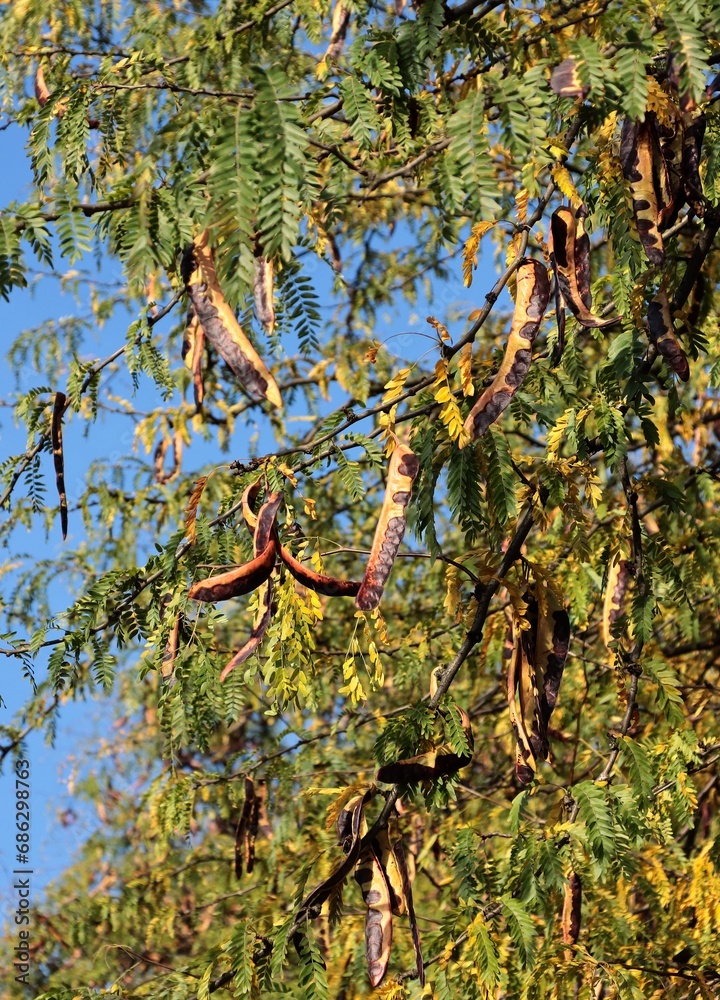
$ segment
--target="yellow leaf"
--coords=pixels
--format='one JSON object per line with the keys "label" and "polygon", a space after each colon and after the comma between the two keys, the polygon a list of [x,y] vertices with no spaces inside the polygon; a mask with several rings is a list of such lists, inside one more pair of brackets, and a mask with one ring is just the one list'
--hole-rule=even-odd
{"label": "yellow leaf", "polygon": [[463,252],[463,261],[462,266],[464,283],[466,287],[470,287],[472,283],[472,271],[477,268],[477,253],[481,239],[488,231],[494,227],[495,222],[482,221],[473,225],[470,236],[464,245]]}

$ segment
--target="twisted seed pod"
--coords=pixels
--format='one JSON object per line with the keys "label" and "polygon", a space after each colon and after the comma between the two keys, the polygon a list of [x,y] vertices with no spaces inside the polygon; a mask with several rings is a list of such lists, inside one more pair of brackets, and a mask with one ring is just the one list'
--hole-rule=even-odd
{"label": "twisted seed pod", "polygon": [[627,560],[620,560],[612,564],[608,571],[603,610],[602,627],[603,640],[608,650],[613,639],[611,628],[613,624],[622,613],[625,595],[630,581],[630,567]]}
{"label": "twisted seed pod", "polygon": [[209,233],[205,229],[185,251],[181,266],[182,276],[196,314],[206,336],[236,375],[249,391],[268,400],[278,407],[282,405],[279,389],[273,377],[239,325],[235,316],[225,300],[216,275],[212,251],[208,244]]}
{"label": "twisted seed pod", "polygon": [[370,845],[360,856],[354,877],[360,886],[367,909],[365,926],[366,956],[371,987],[376,988],[385,976],[389,962],[392,939],[392,913],[390,892],[385,874],[376,854],[374,846]]}
{"label": "twisted seed pod", "polygon": [[617,323],[617,318],[601,318],[592,313],[592,300],[590,288],[590,248],[589,237],[584,230],[583,219],[586,213],[584,207],[576,211],[569,207],[561,207],[554,212],[551,219],[551,258],[555,272],[556,284],[562,298],[582,325],[589,328],[601,328]]}
{"label": "twisted seed pod", "polygon": [[394,784],[401,783],[414,783],[420,781],[430,781],[442,776],[452,774],[471,763],[474,740],[469,717],[463,709],[457,708],[461,716],[461,721],[471,752],[465,755],[458,754],[450,743],[446,743],[430,751],[405,759],[384,765],[377,770],[376,780]]}
{"label": "twisted seed pod", "polygon": [[648,258],[653,265],[661,266],[665,259],[663,240],[658,227],[659,210],[653,175],[653,148],[651,128],[649,120],[641,122],[628,118],[623,123],[621,138],[620,158],[624,177],[630,184],[635,218],[640,239]]}
{"label": "twisted seed pod", "polygon": [[656,294],[648,306],[648,337],[682,381],[688,381],[690,374],[689,362],[675,335],[670,305],[665,287],[661,285]]}
{"label": "twisted seed pod", "polygon": [[[549,298],[549,282],[547,268],[533,259],[524,257],[517,271],[517,287],[514,314],[504,358],[500,367],[491,385],[480,397],[472,409],[464,426],[471,440],[484,434],[490,425],[495,422],[509,404],[513,396],[526,377],[532,359],[532,346],[545,313]],[[465,447],[461,439],[458,447]]]}
{"label": "twisted seed pod", "polygon": [[192,307],[189,312],[182,347],[182,357],[185,365],[192,374],[195,406],[199,409],[202,405],[204,397],[204,386],[202,370],[202,363],[205,337],[203,329]]}

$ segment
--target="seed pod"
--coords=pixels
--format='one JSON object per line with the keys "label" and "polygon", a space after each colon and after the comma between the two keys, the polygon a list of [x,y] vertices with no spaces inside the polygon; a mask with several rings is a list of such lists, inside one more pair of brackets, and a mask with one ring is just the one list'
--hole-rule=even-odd
{"label": "seed pod", "polygon": [[252,393],[267,399],[277,407],[281,406],[281,397],[275,380],[240,327],[234,314],[225,300],[216,275],[212,251],[208,244],[208,231],[204,230],[185,251],[181,266],[181,273],[196,314],[206,336],[246,388]]}
{"label": "seed pod", "polygon": [[245,777],[244,782],[245,797],[241,814],[236,830],[234,850],[235,865],[234,867],[236,879],[240,879],[243,874],[243,866],[250,875],[254,862],[254,836],[251,838],[251,831],[252,819],[255,808],[256,799],[254,782],[251,778]]}
{"label": "seed pod", "polygon": [[590,288],[590,240],[584,229],[583,220],[587,213],[583,205],[577,212],[570,207],[562,207],[556,210],[551,218],[550,237],[551,249],[550,254],[556,278],[556,288],[581,325],[590,328],[602,328],[618,322],[617,318],[602,319],[592,313],[592,300]]}
{"label": "seed pod", "polygon": [[407,907],[408,919],[411,931],[416,960],[416,968],[418,981],[421,988],[425,985],[425,968],[422,953],[420,936],[414,909],[414,904],[412,892],[412,885],[401,840],[396,842],[396,858],[402,881],[403,893]]}
{"label": "seed pod", "polygon": [[356,596],[360,588],[360,581],[346,581],[319,574],[298,561],[282,544],[279,550],[280,557],[294,578],[303,586],[325,596]]}
{"label": "seed pod", "polygon": [[385,975],[389,962],[392,939],[392,916],[390,892],[384,872],[372,845],[360,855],[354,877],[360,886],[367,908],[365,929],[366,953],[370,983],[373,988],[378,987]]}
{"label": "seed pod", "polygon": [[630,184],[632,194],[633,208],[640,240],[651,263],[660,267],[664,262],[665,257],[662,237],[658,228],[659,211],[653,176],[653,153],[651,128],[649,120],[641,122],[629,118],[624,121],[621,136],[620,158],[624,177]]}
{"label": "seed pod", "polygon": [[323,58],[325,62],[334,62],[338,59],[344,45],[350,18],[350,11],[342,2],[337,2],[333,10],[331,29],[331,35],[327,49]]}
{"label": "seed pod", "polygon": [[[188,596],[192,599],[202,601],[218,601],[227,600],[250,592],[269,579],[276,562],[277,546],[274,535],[275,518],[282,499],[282,494],[274,493],[263,506],[258,517],[255,539],[255,558],[243,565],[218,575],[196,582],[190,589]],[[229,671],[227,667],[222,676]]]}
{"label": "seed pod", "polygon": [[688,360],[676,337],[667,293],[663,283],[658,290],[656,294],[648,306],[648,337],[682,381],[688,381],[690,373]]}
{"label": "seed pod", "polygon": [[507,686],[508,705],[511,724],[516,738],[516,753],[515,768],[518,781],[522,784],[530,784],[538,767],[531,739],[532,726],[535,718],[535,697],[536,691],[534,667],[529,654],[532,644],[523,634],[525,630],[520,630],[514,623],[510,628],[507,643],[510,647]]}
{"label": "seed pod", "polygon": [[274,273],[273,262],[262,256],[256,256],[255,261],[254,286],[254,299],[257,318],[269,335],[272,335],[275,324],[274,291]]}
{"label": "seed pod", "polygon": [[[295,921],[298,925],[303,917],[313,918],[319,915],[323,904],[329,897],[334,888],[342,883],[355,866],[359,858],[362,836],[362,823],[365,805],[376,793],[376,789],[370,788],[365,793],[354,798],[349,822],[347,826],[347,838],[346,857],[333,871],[327,879],[309,893],[299,907]],[[349,802],[344,811],[348,811]]]}
{"label": "seed pod", "polygon": [[630,567],[627,560],[621,560],[614,563],[609,567],[606,586],[603,610],[602,629],[604,643],[609,650],[613,638],[611,627],[622,613],[625,595],[630,581]]}
{"label": "seed pod", "polygon": [[66,407],[67,399],[64,393],[58,391],[55,396],[51,421],[51,440],[54,466],[56,477],[56,485],[59,497],[59,504],[62,538],[66,540],[68,527],[68,510],[64,479],[64,457],[62,435],[62,418]]}
{"label": "seed pod", "polygon": [[409,447],[397,442],[389,463],[388,477],[385,495],[365,573],[356,597],[356,605],[360,610],[369,611],[378,606],[404,534],[406,523],[406,508],[410,500],[412,485],[419,471],[419,460]]}
{"label": "seed pod", "polygon": [[554,347],[550,363],[553,368],[557,367],[562,359],[564,353],[566,320],[565,309],[565,300],[558,281],[555,261],[553,260],[553,269],[555,274],[554,285],[554,295],[557,329],[557,340]]}
{"label": "seed pod", "polygon": [[247,660],[260,646],[272,619],[273,609],[273,580],[269,578],[259,585],[258,609],[255,617],[252,631],[247,641],[222,670],[219,678],[221,682],[238,666]]}
{"label": "seed pod", "polygon": [[579,936],[581,921],[582,893],[582,883],[576,872],[572,872],[565,890],[564,902],[562,916],[562,934],[564,944],[575,945]]}
{"label": "seed pod", "polygon": [[[181,468],[182,446],[182,437],[176,432],[170,437],[163,437],[158,444],[154,453],[154,477],[156,482],[161,485],[165,485],[179,475]],[[165,458],[172,445],[173,464],[168,471],[165,467]]]}
{"label": "seed pod", "polygon": [[36,70],[34,82],[34,90],[36,98],[41,108],[45,106],[50,96],[50,92],[46,84],[44,76],[44,71],[42,65],[38,65]]}
{"label": "seed pod", "polygon": [[[464,426],[471,439],[480,437],[508,406],[513,396],[526,377],[532,359],[532,346],[545,313],[549,298],[549,282],[547,268],[533,259],[524,257],[517,272],[517,287],[514,314],[504,358],[492,383],[480,397],[472,409]],[[463,447],[462,438],[458,447]]]}
{"label": "seed pod", "polygon": [[706,125],[705,115],[694,118],[687,113],[683,145],[682,162],[685,196],[687,201],[697,216],[702,218],[705,213],[705,205],[702,182],[699,170],[702,146]]}
{"label": "seed pod", "polygon": [[182,346],[182,355],[186,368],[192,372],[193,380],[194,399],[197,410],[201,408],[204,397],[204,387],[202,365],[205,337],[203,329],[192,307],[188,314],[187,323]]}
{"label": "seed pod", "polygon": [[653,177],[658,206],[658,229],[662,232],[676,221],[679,210],[685,202],[685,193],[682,168],[684,145],[684,126],[680,117],[674,125],[664,125],[659,123],[654,115],[648,113],[652,131],[653,149]]}
{"label": "seed pod", "polygon": [[591,87],[582,83],[578,74],[576,60],[572,57],[567,57],[553,70],[550,81],[551,90],[557,95],[561,97],[585,99]]}
{"label": "seed pod", "polygon": [[407,784],[422,781],[432,781],[442,776],[452,774],[471,763],[474,740],[469,717],[463,709],[459,708],[462,724],[471,752],[466,755],[459,755],[450,743],[446,743],[435,749],[412,757],[381,766],[377,771],[376,780],[395,784],[400,783]]}
{"label": "seed pod", "polygon": [[570,634],[570,621],[568,613],[559,603],[555,595],[550,589],[546,591],[547,614],[542,614],[538,607],[537,636],[535,644],[535,679],[537,692],[535,700],[535,718],[531,740],[536,757],[547,760],[549,753],[548,728],[550,717],[556,705],[569,646]]}
{"label": "seed pod", "polygon": [[262,487],[262,479],[257,479],[249,484],[243,492],[241,500],[243,517],[248,528],[253,534],[257,526],[258,519],[253,509],[252,504],[259,494]]}
{"label": "seed pod", "polygon": [[391,844],[389,828],[382,828],[375,839],[375,850],[376,856],[382,868],[387,882],[390,895],[392,913],[397,916],[403,915],[407,909],[402,880],[396,854],[396,847]]}
{"label": "seed pod", "polygon": [[175,673],[175,662],[177,655],[179,643],[179,630],[180,620],[179,615],[176,615],[170,633],[168,637],[163,655],[161,666],[161,675],[164,683],[170,686],[174,683]]}

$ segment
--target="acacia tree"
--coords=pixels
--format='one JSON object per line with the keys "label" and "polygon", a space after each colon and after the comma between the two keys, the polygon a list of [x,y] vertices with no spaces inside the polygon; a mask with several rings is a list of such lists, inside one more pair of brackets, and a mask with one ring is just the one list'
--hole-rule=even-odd
{"label": "acacia tree", "polygon": [[[307,0],[138,3],[27,0],[6,6],[1,20],[5,127],[26,130],[35,188],[27,201],[4,206],[0,224],[0,291],[10,298],[37,262],[89,287],[93,317],[16,333],[8,364],[35,374],[12,401],[29,443],[1,466],[7,667],[28,677],[28,705],[1,741],[7,767],[32,729],[52,726],[65,701],[95,693],[119,719],[102,757],[89,761],[79,793],[96,802],[103,824],[33,912],[31,973],[5,995],[166,997],[253,996],[518,997],[714,997],[720,903],[717,581],[720,577],[717,302],[720,132],[712,65],[720,60],[720,5],[714,0],[423,3]],[[126,422],[141,451],[93,463],[67,502],[63,458],[104,437],[107,420]],[[382,319],[389,307],[434,301],[422,348],[398,360]],[[17,528],[69,534],[61,559],[22,558]],[[130,313],[126,341],[95,357],[90,329]],[[95,252],[122,265],[122,284],[110,290],[77,264]],[[472,282],[481,250],[497,271],[487,288]],[[53,604],[59,574],[73,590],[66,609]],[[143,396],[117,399],[124,372]],[[447,290],[461,274],[469,291],[461,304]]]}

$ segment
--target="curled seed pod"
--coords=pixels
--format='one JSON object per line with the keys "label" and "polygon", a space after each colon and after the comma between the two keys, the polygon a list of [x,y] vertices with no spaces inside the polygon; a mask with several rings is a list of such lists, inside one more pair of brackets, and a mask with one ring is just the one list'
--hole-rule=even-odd
{"label": "curled seed pod", "polygon": [[565,302],[582,325],[591,328],[602,328],[618,322],[617,318],[601,318],[592,313],[592,300],[590,288],[590,248],[589,237],[584,230],[583,219],[586,214],[584,208],[576,211],[569,207],[561,207],[554,212],[551,219],[551,258],[555,272],[556,286]]}
{"label": "curled seed pod", "polygon": [[[560,287],[557,277],[557,272],[555,271],[554,290],[554,296],[556,316],[557,332],[557,340],[553,350],[550,363],[553,368],[557,367],[562,359],[564,352],[566,323],[565,300]],[[555,262],[553,260],[553,269],[555,270]]]}
{"label": "curled seed pod", "polygon": [[531,782],[537,769],[537,763],[531,739],[532,726],[535,715],[535,683],[534,670],[528,654],[528,643],[523,641],[522,632],[516,625],[511,625],[509,642],[511,649],[508,669],[507,690],[509,714],[516,741],[515,771],[519,782],[524,785]]}
{"label": "curled seed pod", "polygon": [[375,795],[377,790],[372,787],[362,795],[356,796],[352,801],[353,805],[348,828],[346,852],[346,856],[343,860],[323,882],[309,893],[300,905],[295,921],[298,925],[303,917],[313,918],[319,915],[323,904],[329,897],[334,888],[342,883],[355,866],[359,858],[362,838],[362,823],[366,804]]}
{"label": "curled seed pod", "polygon": [[590,87],[582,83],[579,77],[576,60],[572,57],[568,57],[555,67],[551,75],[550,84],[551,90],[560,97],[585,99],[589,93]]}
{"label": "curled seed pod", "polygon": [[658,206],[658,229],[662,232],[676,221],[679,210],[685,202],[685,193],[683,177],[684,126],[681,117],[672,125],[658,123],[656,116],[648,113],[652,132],[653,150],[653,177]]}
{"label": "curled seed pod", "polygon": [[562,934],[564,944],[575,945],[578,939],[581,925],[582,893],[582,882],[576,872],[572,872],[565,889],[564,902],[562,916]]}
{"label": "curled seed pod", "polygon": [[276,316],[274,305],[274,271],[273,262],[262,256],[256,256],[255,261],[254,284],[254,299],[256,315],[268,334],[272,335],[274,329]]}
{"label": "curled seed pod", "polygon": [[395,784],[400,783],[407,784],[422,781],[432,781],[442,776],[452,774],[471,763],[474,740],[469,717],[463,709],[458,708],[461,718],[461,722],[470,750],[469,754],[459,755],[450,743],[446,743],[430,751],[380,767],[376,774],[376,780]]}
{"label": "curled seed pod", "polygon": [[55,395],[51,421],[51,441],[53,453],[53,459],[56,478],[56,485],[59,498],[59,506],[62,537],[66,540],[68,527],[68,511],[64,477],[64,456],[62,434],[62,418],[66,407],[67,399],[64,393],[58,391]]}
{"label": "curled seed pod", "polygon": [[192,307],[189,312],[182,347],[182,356],[186,367],[192,374],[195,406],[199,409],[202,405],[204,397],[204,387],[202,365],[205,337],[203,329]]}
{"label": "curled seed pod", "polygon": [[[156,447],[154,454],[154,477],[157,484],[164,485],[176,478],[179,474],[181,469],[182,449],[182,437],[176,432],[170,437],[163,437]],[[168,471],[165,467],[165,461],[167,454],[172,446],[172,466]]]}
{"label": "curled seed pod", "polygon": [[656,347],[658,351],[682,381],[688,381],[690,373],[689,362],[675,335],[670,305],[665,287],[662,284],[648,306],[648,338]]}
{"label": "curled seed pod", "polygon": [[408,917],[416,960],[416,968],[418,981],[421,988],[425,985],[425,967],[423,959],[419,930],[415,913],[412,889],[412,884],[401,840],[397,840],[395,854],[402,881],[403,895],[406,902]]}
{"label": "curled seed pod", "polygon": [[225,300],[216,275],[212,251],[208,244],[209,233],[205,229],[185,251],[181,266],[181,273],[196,314],[206,336],[246,388],[251,392],[270,401],[277,407],[281,406],[281,398],[277,384],[264,363],[240,327],[234,314]]}
{"label": "curled seed pod", "polygon": [[[545,313],[549,298],[549,282],[547,268],[534,259],[524,257],[517,271],[517,287],[514,314],[504,358],[492,383],[479,398],[472,409],[464,425],[470,439],[479,438],[494,423],[509,404],[513,396],[526,377],[532,358],[532,346]],[[464,447],[461,439],[459,446]]]}
{"label": "curled seed pod", "polygon": [[634,214],[640,239],[648,258],[653,265],[661,266],[665,260],[663,241],[658,226],[659,211],[653,176],[653,146],[650,120],[641,122],[629,118],[624,121],[621,136],[620,158],[624,177],[630,183]]}
{"label": "curled seed pod", "polygon": [[603,610],[602,631],[605,646],[609,649],[613,638],[611,628],[614,623],[622,613],[625,596],[630,580],[630,567],[627,560],[619,560],[609,567],[606,586]]}
{"label": "curled seed pod", "polygon": [[360,581],[346,581],[317,573],[297,560],[282,544],[279,550],[280,558],[287,567],[293,577],[303,586],[325,596],[356,596],[360,588]]}
{"label": "curled seed pod", "polygon": [[387,486],[366,569],[356,597],[356,606],[363,611],[372,610],[378,606],[404,534],[406,523],[406,509],[411,496],[412,484],[419,471],[419,460],[409,447],[397,442],[389,463]]}
{"label": "curled seed pod", "polygon": [[386,878],[373,846],[371,845],[360,855],[354,877],[360,886],[367,909],[365,929],[366,955],[369,979],[373,988],[378,987],[385,975],[389,962],[392,939],[392,913],[390,892]]}
{"label": "curled seed pod", "polygon": [[243,517],[248,528],[253,533],[257,527],[258,518],[253,509],[252,504],[259,494],[262,487],[262,479],[257,479],[249,484],[243,492],[241,500]]}
{"label": "curled seed pod", "polygon": [[276,562],[277,546],[274,535],[275,518],[282,499],[282,494],[276,493],[271,496],[263,506],[258,516],[255,534],[255,558],[243,565],[218,575],[196,582],[190,589],[188,596],[192,599],[202,601],[218,601],[227,600],[250,592],[269,579]]}

